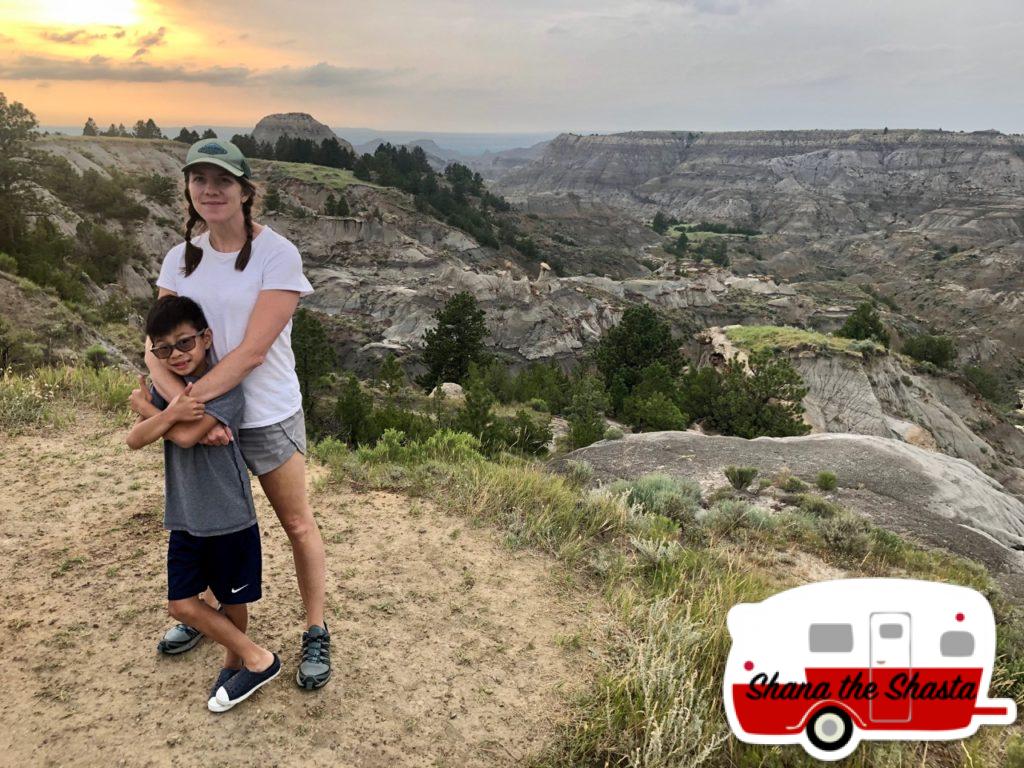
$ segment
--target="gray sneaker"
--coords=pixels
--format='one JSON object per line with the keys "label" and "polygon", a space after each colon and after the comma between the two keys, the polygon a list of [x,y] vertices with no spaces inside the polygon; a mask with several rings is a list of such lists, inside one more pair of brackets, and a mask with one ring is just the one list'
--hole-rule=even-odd
{"label": "gray sneaker", "polygon": [[331,676],[330,645],[330,634],[325,627],[313,625],[302,635],[302,653],[301,660],[296,677],[296,682],[301,688],[309,690],[321,688],[327,683]]}
{"label": "gray sneaker", "polygon": [[196,646],[204,636],[198,629],[179,623],[167,631],[159,642],[157,648],[160,653],[171,655],[187,652]]}

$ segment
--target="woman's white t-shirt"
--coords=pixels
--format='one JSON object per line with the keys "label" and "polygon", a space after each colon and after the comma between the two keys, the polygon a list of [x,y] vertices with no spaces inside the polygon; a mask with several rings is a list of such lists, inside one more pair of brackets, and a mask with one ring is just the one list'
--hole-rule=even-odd
{"label": "woman's white t-shirt", "polygon": [[[250,261],[242,272],[234,268],[237,252],[225,253],[214,250],[209,242],[209,233],[205,232],[192,239],[192,243],[203,250],[203,256],[197,268],[186,278],[183,273],[185,242],[176,245],[165,256],[157,282],[158,286],[194,300],[200,305],[212,330],[215,359],[221,359],[241,344],[254,306],[261,290],[275,289],[297,291],[304,297],[314,291],[302,271],[302,259],[296,247],[286,238],[266,226],[252,240]],[[255,428],[277,423],[296,413],[302,406],[301,395],[290,338],[292,324],[290,320],[268,351],[262,364],[249,373],[242,382],[246,405],[240,428]]]}

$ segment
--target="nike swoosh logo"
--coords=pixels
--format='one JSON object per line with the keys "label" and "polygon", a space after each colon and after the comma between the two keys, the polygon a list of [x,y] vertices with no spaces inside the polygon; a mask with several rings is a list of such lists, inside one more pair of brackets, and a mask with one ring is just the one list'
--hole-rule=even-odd
{"label": "nike swoosh logo", "polygon": [[235,589],[231,589],[231,594],[235,594],[246,588],[249,585],[247,584]]}

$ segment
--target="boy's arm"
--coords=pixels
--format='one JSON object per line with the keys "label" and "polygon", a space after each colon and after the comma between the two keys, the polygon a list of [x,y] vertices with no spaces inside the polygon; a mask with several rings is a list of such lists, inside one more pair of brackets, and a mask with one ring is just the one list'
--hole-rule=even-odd
{"label": "boy's arm", "polygon": [[[165,409],[147,418],[141,419],[130,431],[126,438],[126,442],[131,449],[137,449],[149,444],[163,436],[174,427],[176,422],[191,424],[204,419],[205,406],[190,396],[192,384],[190,383],[184,389]],[[148,407],[157,408],[150,403]]]}
{"label": "boy's arm", "polygon": [[163,434],[164,439],[169,440],[183,448],[192,448],[215,426],[221,423],[216,417],[206,414],[200,420],[193,422],[177,422]]}
{"label": "boy's arm", "polygon": [[126,438],[126,442],[129,448],[136,450],[157,440],[165,434],[175,424],[168,416],[168,411],[162,411],[157,414],[147,418],[140,417],[139,421],[129,432]]}

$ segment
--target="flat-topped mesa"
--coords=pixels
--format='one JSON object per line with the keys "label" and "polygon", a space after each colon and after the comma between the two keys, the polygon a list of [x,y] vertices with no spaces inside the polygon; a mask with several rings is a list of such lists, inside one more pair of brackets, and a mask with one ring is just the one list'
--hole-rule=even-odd
{"label": "flat-topped mesa", "polygon": [[543,200],[569,195],[618,207],[635,216],[647,219],[659,210],[686,221],[707,220],[755,226],[766,232],[819,233],[855,233],[879,229],[898,217],[917,216],[947,206],[1006,204],[1024,197],[1024,136],[990,132],[956,133],[939,130],[880,129],[717,132],[657,131],[584,136],[566,133],[549,142],[542,156],[510,171],[496,182],[496,190],[513,201],[541,205]]}
{"label": "flat-topped mesa", "polygon": [[273,144],[283,135],[292,138],[309,139],[318,144],[325,139],[334,138],[345,148],[352,151],[353,147],[349,142],[337,136],[330,127],[318,121],[307,113],[293,112],[289,113],[275,113],[261,118],[255,127],[252,134],[257,141]]}

